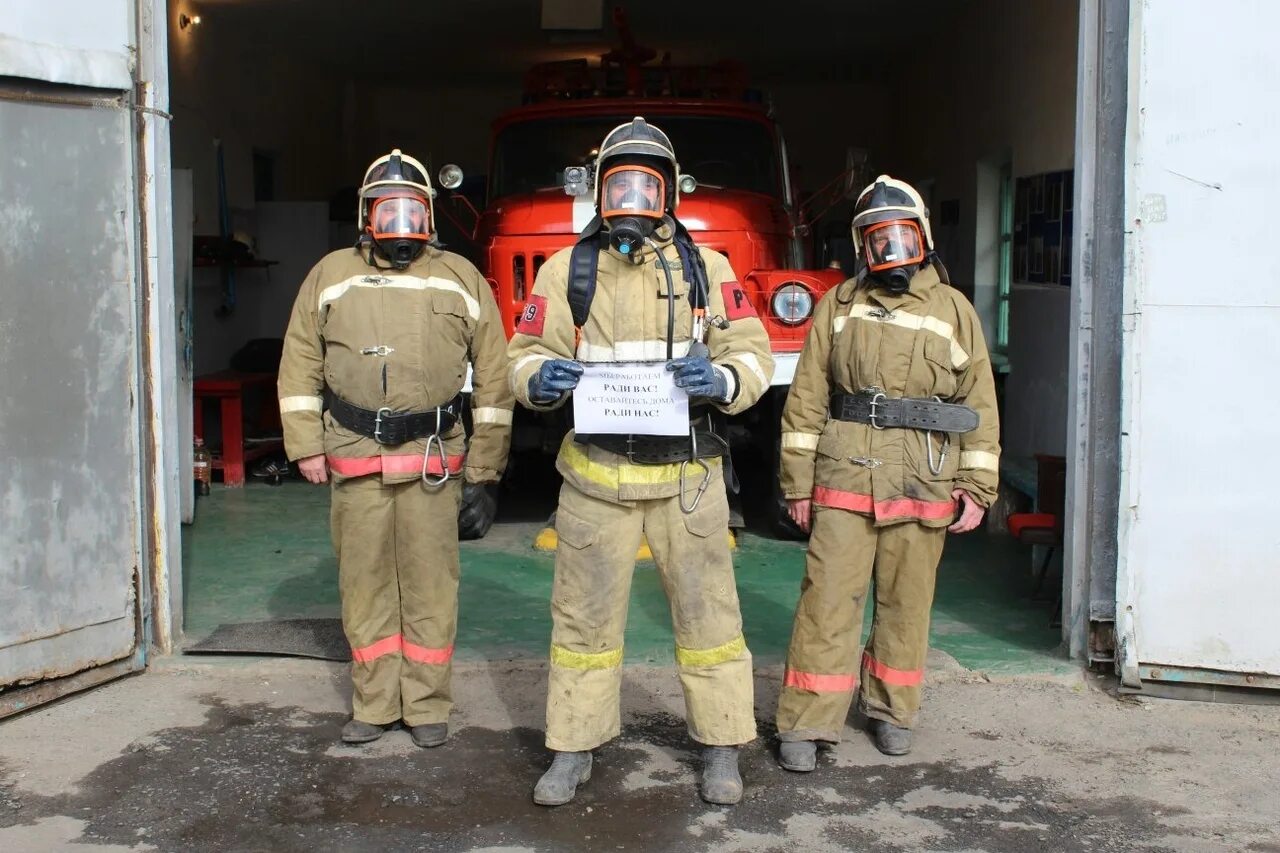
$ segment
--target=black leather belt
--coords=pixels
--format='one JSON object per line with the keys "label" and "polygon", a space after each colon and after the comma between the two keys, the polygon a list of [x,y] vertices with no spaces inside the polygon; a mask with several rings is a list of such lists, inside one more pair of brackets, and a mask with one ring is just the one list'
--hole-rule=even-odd
{"label": "black leather belt", "polygon": [[964,433],[976,429],[979,424],[979,414],[970,407],[921,398],[890,398],[880,392],[862,391],[853,394],[843,393],[833,394],[830,399],[830,410],[832,418],[868,424],[876,428],[906,428],[939,432]]}
{"label": "black leather belt", "polygon": [[385,445],[397,445],[438,433],[443,434],[456,424],[461,412],[462,396],[458,395],[445,406],[423,412],[395,412],[388,408],[369,410],[354,405],[336,396],[332,398],[329,409],[334,419],[342,426]]}
{"label": "black leather belt", "polygon": [[[689,436],[667,436],[600,434],[575,434],[577,442],[591,445],[626,457],[629,462],[637,464],[667,464],[691,460],[691,446]],[[704,459],[725,456],[729,451],[728,443],[724,438],[708,429],[695,426],[694,435],[697,451],[695,458]]]}

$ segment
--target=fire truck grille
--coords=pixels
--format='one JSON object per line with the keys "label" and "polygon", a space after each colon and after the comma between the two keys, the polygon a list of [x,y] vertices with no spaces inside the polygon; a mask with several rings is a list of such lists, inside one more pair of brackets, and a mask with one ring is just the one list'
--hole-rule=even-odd
{"label": "fire truck grille", "polygon": [[527,300],[529,292],[538,272],[546,260],[546,255],[542,253],[515,253],[512,259],[513,285],[513,294],[516,301],[522,303]]}

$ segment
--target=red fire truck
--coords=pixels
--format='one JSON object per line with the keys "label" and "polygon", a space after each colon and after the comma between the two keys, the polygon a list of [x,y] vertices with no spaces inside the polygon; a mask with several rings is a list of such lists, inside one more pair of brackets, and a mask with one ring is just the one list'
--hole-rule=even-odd
{"label": "red fire truck", "polygon": [[[776,366],[770,393],[745,415],[746,427],[729,433],[756,442],[769,462],[776,463],[779,415],[817,300],[844,277],[838,268],[805,269],[812,261],[780,129],[759,96],[746,86],[742,67],[727,63],[709,67],[672,67],[669,62],[646,64],[653,54],[630,43],[623,27],[624,48],[604,55],[598,67],[581,60],[535,66],[526,77],[525,105],[505,113],[494,122],[486,198],[474,230],[476,260],[492,287],[510,337],[543,262],[558,250],[572,244],[594,215],[592,195],[568,196],[564,184],[565,167],[591,163],[600,140],[611,129],[639,115],[669,134],[684,173],[696,177],[696,191],[681,196],[678,214],[698,244],[725,254],[769,332]],[[522,412],[516,423],[515,447],[557,448],[563,429]],[[492,513],[463,510],[463,536],[483,535]],[[448,166],[440,176],[446,187],[459,185],[461,174]],[[789,522],[775,487],[776,522],[784,531]]]}

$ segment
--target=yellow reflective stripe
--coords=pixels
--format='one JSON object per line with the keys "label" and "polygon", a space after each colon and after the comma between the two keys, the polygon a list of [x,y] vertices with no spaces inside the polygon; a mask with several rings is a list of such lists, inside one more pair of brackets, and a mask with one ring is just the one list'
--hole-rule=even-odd
{"label": "yellow reflective stripe", "polygon": [[623,660],[623,651],[621,647],[617,649],[598,653],[591,653],[575,652],[554,644],[552,644],[550,654],[551,665],[572,669],[589,670],[617,668]]}
{"label": "yellow reflective stripe", "polygon": [[[678,482],[680,463],[656,465],[592,461],[579,443],[570,440],[563,443],[559,458],[573,471],[588,480],[615,490],[622,486],[642,486],[659,485]],[[719,459],[706,459],[707,464],[713,468],[721,463]]]}
{"label": "yellow reflective stripe", "polygon": [[757,356],[753,353],[746,352],[731,354],[724,359],[727,361],[736,361],[746,368],[757,377],[763,386],[768,387],[770,378],[765,372]]}
{"label": "yellow reflective stripe", "polygon": [[513,410],[494,407],[478,407],[473,410],[473,423],[477,424],[484,423],[507,425],[512,424],[513,418]]}
{"label": "yellow reflective stripe", "polygon": [[290,396],[279,399],[280,413],[304,411],[321,412],[323,399],[317,396]]}
{"label": "yellow reflective stripe", "polygon": [[[956,340],[953,326],[949,323],[931,315],[924,316],[901,310],[885,313],[884,309],[862,303],[852,305],[847,315],[848,319],[859,319],[880,322],[912,330],[926,330],[948,341],[952,363],[955,368],[960,368],[969,360],[969,356]],[[845,326],[845,318],[836,317],[833,323],[834,332],[838,332]]]}
{"label": "yellow reflective stripe", "polygon": [[455,293],[462,298],[472,319],[478,321],[480,314],[479,302],[458,283],[449,279],[433,276],[426,279],[414,276],[398,275],[371,275],[352,276],[339,283],[327,287],[320,292],[318,308],[322,310],[326,304],[342,297],[352,288],[366,288],[383,287],[423,291],[431,289]]}
{"label": "yellow reflective stripe", "polygon": [[785,432],[781,434],[781,449],[788,449],[816,450],[820,436],[816,434],[797,432]]}
{"label": "yellow reflective stripe", "polygon": [[551,360],[550,356],[539,354],[531,354],[523,357],[514,363],[511,368],[511,375],[517,377],[522,368],[527,364],[534,361],[540,362]]}
{"label": "yellow reflective stripe", "polygon": [[740,657],[746,650],[745,638],[740,634],[732,640],[720,646],[709,649],[688,649],[677,645],[675,651],[677,663],[681,666],[713,666]]}
{"label": "yellow reflective stripe", "polygon": [[960,469],[980,469],[998,472],[999,468],[999,460],[997,454],[986,451],[962,451],[960,455],[959,464]]}
{"label": "yellow reflective stripe", "polygon": [[731,401],[735,399],[737,388],[737,380],[733,371],[719,365],[713,365],[713,369],[725,379],[727,391],[724,400]]}

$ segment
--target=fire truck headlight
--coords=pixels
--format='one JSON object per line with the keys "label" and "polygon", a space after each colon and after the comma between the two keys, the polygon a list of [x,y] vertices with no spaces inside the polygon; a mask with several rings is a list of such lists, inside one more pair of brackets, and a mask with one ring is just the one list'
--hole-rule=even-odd
{"label": "fire truck headlight", "polygon": [[779,321],[789,325],[798,325],[808,320],[812,313],[814,305],[814,299],[808,289],[801,284],[794,282],[790,282],[780,286],[774,291],[771,301],[772,312]]}
{"label": "fire truck headlight", "polygon": [[446,164],[439,172],[438,179],[441,186],[451,190],[458,188],[463,182],[464,174],[461,168],[455,164]]}

